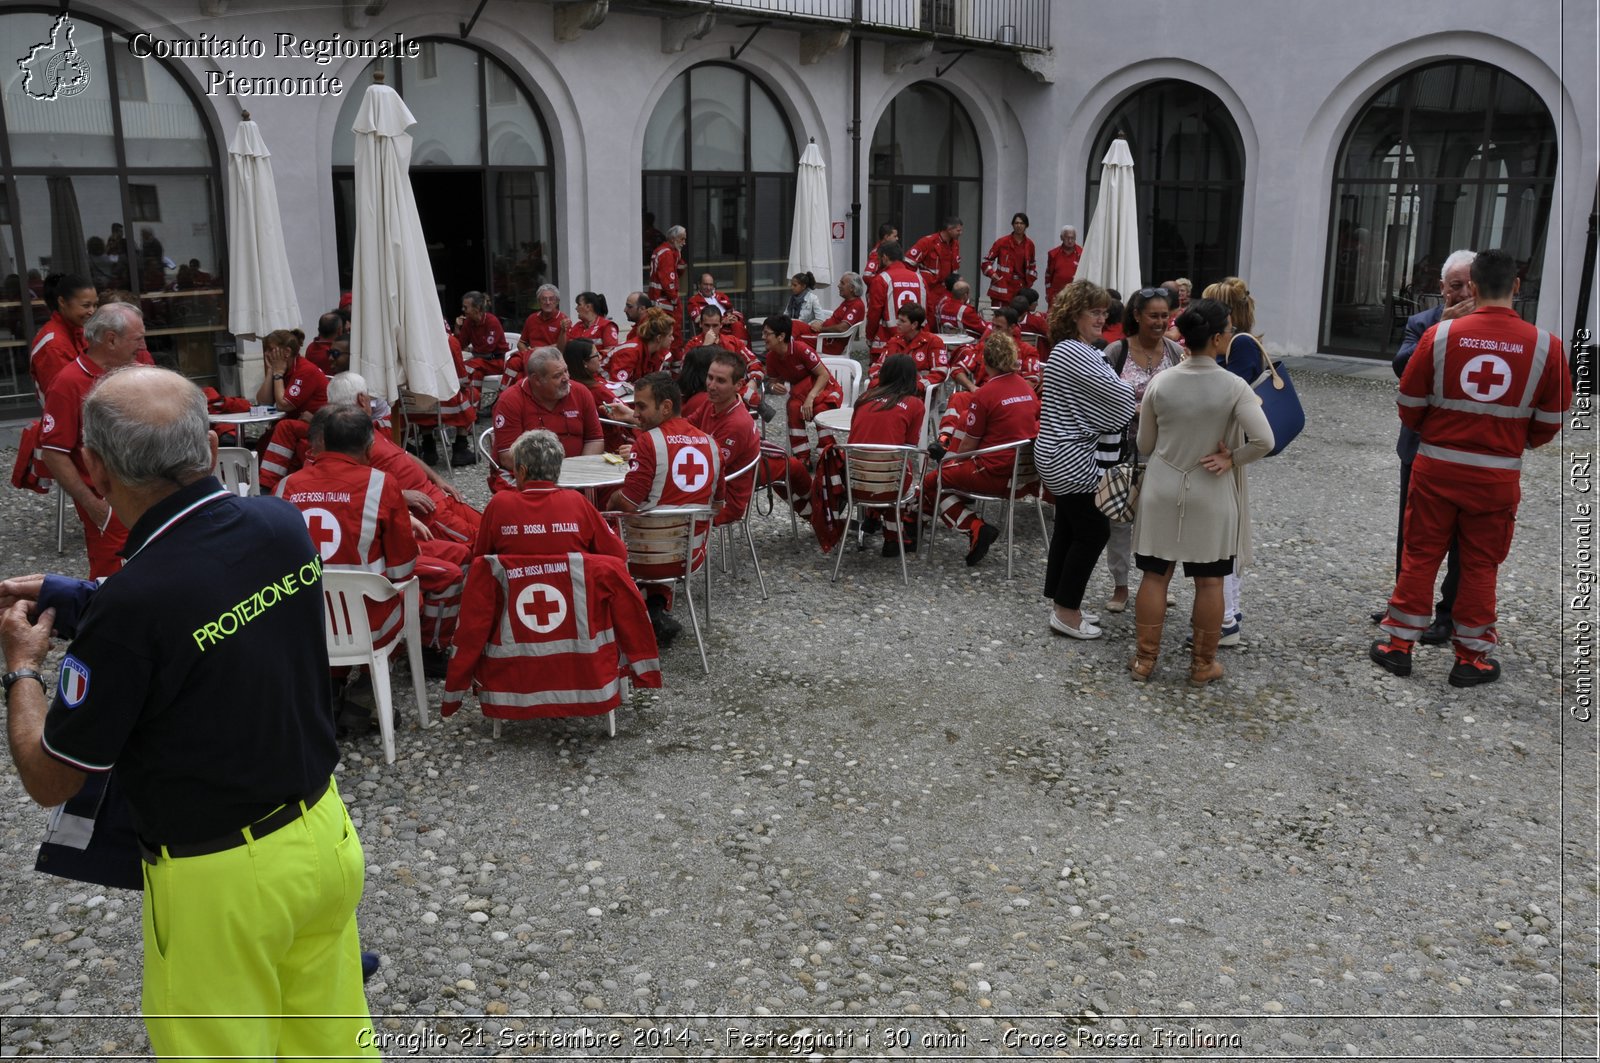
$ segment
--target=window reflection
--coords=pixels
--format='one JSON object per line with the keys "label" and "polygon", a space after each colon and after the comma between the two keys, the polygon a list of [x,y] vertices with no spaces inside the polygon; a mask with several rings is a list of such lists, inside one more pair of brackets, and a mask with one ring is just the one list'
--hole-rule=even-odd
{"label": "window reflection", "polygon": [[964,266],[973,274],[982,251],[982,234],[973,232],[982,203],[981,162],[975,129],[964,107],[947,90],[926,81],[909,86],[896,96],[874,130],[870,167],[869,212],[869,244],[874,241],[879,224],[888,223],[898,227],[904,246],[940,228],[946,216],[962,216],[968,227],[964,242]]}

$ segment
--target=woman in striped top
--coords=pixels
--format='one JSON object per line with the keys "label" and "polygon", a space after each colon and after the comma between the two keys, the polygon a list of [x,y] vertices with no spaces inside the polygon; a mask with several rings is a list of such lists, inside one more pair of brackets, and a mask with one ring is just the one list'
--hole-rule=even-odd
{"label": "woman in striped top", "polygon": [[1041,423],[1034,456],[1045,487],[1055,496],[1056,520],[1048,557],[1044,593],[1056,603],[1050,619],[1051,632],[1082,640],[1101,637],[1097,615],[1081,611],[1082,599],[1092,572],[1109,538],[1109,521],[1094,504],[1094,491],[1103,471],[1118,462],[1123,432],[1135,414],[1134,390],[1119,378],[1092,344],[1100,338],[1110,300],[1106,289],[1082,279],[1065,287],[1052,303],[1049,320],[1053,350],[1044,367]]}

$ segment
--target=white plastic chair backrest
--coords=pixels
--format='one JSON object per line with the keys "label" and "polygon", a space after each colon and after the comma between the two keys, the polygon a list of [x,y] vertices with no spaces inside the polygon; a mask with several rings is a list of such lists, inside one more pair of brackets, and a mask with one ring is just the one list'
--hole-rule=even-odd
{"label": "white plastic chair backrest", "polygon": [[383,602],[402,595],[406,585],[415,581],[415,577],[398,585],[379,573],[329,568],[324,568],[322,578],[325,612],[325,636],[331,665],[368,662],[374,653],[374,640],[366,607],[366,601]]}
{"label": "white plastic chair backrest", "polygon": [[506,332],[505,337],[510,351],[515,351],[520,340],[520,332]]}
{"label": "white plastic chair backrest", "polygon": [[918,448],[925,450],[936,429],[943,411],[935,407],[936,395],[939,385],[929,382],[924,385],[923,392],[923,398],[925,409],[925,416],[919,437]]}
{"label": "white plastic chair backrest", "polygon": [[225,489],[243,497],[260,496],[259,457],[253,449],[242,447],[218,447],[215,472]]}
{"label": "white plastic chair backrest", "polygon": [[492,405],[496,401],[503,382],[503,376],[499,374],[489,374],[482,377],[480,403],[488,403]]}
{"label": "white plastic chair backrest", "polygon": [[1043,346],[1044,338],[1043,334],[1035,332],[1020,332],[1021,339],[1039,351],[1042,355],[1048,353]]}
{"label": "white plastic chair backrest", "polygon": [[488,427],[480,435],[478,441],[478,447],[481,454],[493,465],[497,468],[501,467],[496,455],[493,451],[493,445],[494,427]]}
{"label": "white plastic chair backrest", "polygon": [[859,393],[862,374],[860,363],[853,358],[845,356],[823,356],[821,360],[839,383],[843,396],[843,405],[853,406]]}

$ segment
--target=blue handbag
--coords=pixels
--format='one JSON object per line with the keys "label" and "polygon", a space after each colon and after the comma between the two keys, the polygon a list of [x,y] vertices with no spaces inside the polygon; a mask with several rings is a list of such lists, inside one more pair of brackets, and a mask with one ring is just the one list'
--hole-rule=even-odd
{"label": "blue handbag", "polygon": [[1270,357],[1264,357],[1265,371],[1252,383],[1252,389],[1261,401],[1264,413],[1273,431],[1274,445],[1268,456],[1279,454],[1298,436],[1305,426],[1304,410],[1287,371],[1280,362],[1273,362]]}

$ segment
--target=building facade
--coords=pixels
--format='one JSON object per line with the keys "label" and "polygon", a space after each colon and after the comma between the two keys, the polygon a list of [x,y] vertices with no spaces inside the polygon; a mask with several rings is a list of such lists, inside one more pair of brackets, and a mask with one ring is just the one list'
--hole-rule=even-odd
{"label": "building facade", "polygon": [[[1199,287],[1233,273],[1247,278],[1259,304],[1258,328],[1274,351],[1391,354],[1406,316],[1438,295],[1438,264],[1455,247],[1507,246],[1523,262],[1522,311],[1562,336],[1574,330],[1597,178],[1596,13],[1592,6],[1529,0],[1514,12],[1483,0],[1440,6],[1390,0],[1227,0],[1219,5],[1069,3],[1064,0],[723,0],[716,3],[358,0],[293,11],[240,0],[74,3],[71,42],[51,39],[57,8],[0,2],[0,36],[18,52],[6,75],[0,145],[0,403],[20,413],[31,399],[27,351],[44,315],[38,289],[45,274],[66,269],[134,294],[146,307],[153,353],[201,379],[227,358],[227,140],[248,109],[270,148],[306,330],[348,284],[352,239],[352,118],[378,64],[417,116],[412,177],[445,313],[454,314],[462,291],[484,289],[514,331],[542,285],[606,294],[617,316],[659,232],[684,224],[689,262],[753,315],[779,311],[787,298],[789,234],[798,156],[814,140],[828,167],[835,275],[860,264],[885,220],[913,241],[953,214],[965,220],[961,270],[969,275],[1016,210],[1028,212],[1041,261],[1063,223],[1090,231],[1102,154],[1119,131],[1135,154],[1144,276],[1152,283],[1187,276]],[[403,58],[366,58],[381,42]]]}

